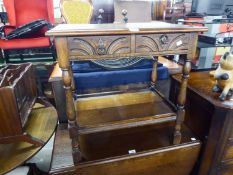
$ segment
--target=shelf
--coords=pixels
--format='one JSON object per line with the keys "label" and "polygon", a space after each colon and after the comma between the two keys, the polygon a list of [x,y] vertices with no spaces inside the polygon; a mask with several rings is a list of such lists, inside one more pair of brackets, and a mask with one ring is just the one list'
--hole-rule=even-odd
{"label": "shelf", "polygon": [[[46,107],[39,105],[41,104],[36,104],[34,107],[24,128],[25,132],[29,133],[32,136],[43,141],[45,145],[46,144],[53,134],[57,125],[57,115],[56,111],[54,107]],[[9,144],[1,144],[0,147],[0,174],[2,174],[6,173],[25,162],[25,161],[29,159],[39,151],[44,145],[42,146],[37,147],[25,142],[17,142],[19,143]]]}
{"label": "shelf", "polygon": [[78,98],[76,102],[77,117],[77,121],[80,127],[79,134],[87,134],[128,128],[150,125],[167,122],[176,121],[176,115],[172,109],[168,105],[157,93],[149,90],[144,91],[132,92],[101,96],[96,97]]}
{"label": "shelf", "polygon": [[205,48],[218,47],[232,47],[232,45],[230,44],[219,44],[217,45],[203,42],[199,41],[197,47],[200,48]]}
{"label": "shelf", "polygon": [[[124,134],[122,131],[118,132],[112,132],[111,134],[99,133],[88,136],[81,136],[80,141],[80,145],[85,158],[85,159],[76,166],[73,164],[72,155],[71,142],[67,128],[58,128],[56,135],[51,169],[50,174],[61,174],[65,172],[68,174],[81,174],[85,171],[87,175],[97,174],[93,172],[95,168],[101,166],[102,170],[98,171],[98,175],[107,174],[118,174],[116,175],[125,174],[142,174],[143,171],[142,167],[148,165],[149,167],[143,170],[148,174],[170,174],[172,170],[176,169],[179,174],[189,174],[197,158],[200,147],[200,142],[194,139],[195,137],[189,129],[184,124],[182,127],[182,134],[183,132],[181,143],[177,145],[172,145],[169,140],[169,136],[172,135],[174,128],[171,123],[166,123],[158,126],[129,129]],[[134,154],[129,154],[128,151],[133,149],[137,152]],[[143,162],[145,163],[135,165],[136,161]],[[132,166],[137,169],[132,173],[131,165]],[[114,170],[110,166],[116,166]],[[173,153],[169,152],[173,150]],[[165,166],[169,164],[171,166]]]}

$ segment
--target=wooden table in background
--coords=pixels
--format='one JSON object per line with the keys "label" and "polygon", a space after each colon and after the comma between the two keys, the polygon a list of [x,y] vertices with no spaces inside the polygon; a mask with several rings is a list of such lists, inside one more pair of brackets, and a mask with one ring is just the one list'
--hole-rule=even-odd
{"label": "wooden table in background", "polygon": [[[226,101],[222,102],[218,99],[220,93],[212,92],[212,88],[215,84],[215,80],[209,74],[209,72],[194,72],[190,74],[188,85],[185,122],[194,132],[200,138],[203,143],[202,153],[200,155],[200,164],[199,169],[197,174],[200,175],[229,175],[233,174],[233,97],[229,97]],[[172,78],[170,98],[172,102],[176,101],[177,96],[180,85],[181,79],[181,75],[176,75]]]}

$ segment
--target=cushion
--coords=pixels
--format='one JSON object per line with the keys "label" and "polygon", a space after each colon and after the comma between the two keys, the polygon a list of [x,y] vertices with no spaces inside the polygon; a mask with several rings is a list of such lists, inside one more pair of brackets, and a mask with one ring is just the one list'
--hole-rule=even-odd
{"label": "cushion", "polygon": [[23,38],[27,38],[36,33],[44,27],[49,25],[49,23],[45,20],[41,19],[37,19],[39,20],[36,20],[21,26],[15,29],[9,33],[5,36],[5,39],[9,40],[12,39]]}

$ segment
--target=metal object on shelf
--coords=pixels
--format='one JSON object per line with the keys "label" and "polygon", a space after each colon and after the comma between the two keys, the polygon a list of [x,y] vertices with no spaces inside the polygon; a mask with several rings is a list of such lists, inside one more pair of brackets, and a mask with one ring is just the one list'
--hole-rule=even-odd
{"label": "metal object on shelf", "polygon": [[127,13],[128,15],[128,13],[126,9],[123,9],[122,12],[123,18],[124,16],[123,20],[126,24],[128,21]]}

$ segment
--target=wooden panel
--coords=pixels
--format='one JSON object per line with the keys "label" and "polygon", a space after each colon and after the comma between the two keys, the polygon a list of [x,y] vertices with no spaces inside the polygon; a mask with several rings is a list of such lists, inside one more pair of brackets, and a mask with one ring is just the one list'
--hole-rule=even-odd
{"label": "wooden panel", "polygon": [[82,56],[91,55],[105,55],[122,54],[126,54],[131,52],[130,45],[130,35],[118,35],[114,36],[101,36],[81,37],[69,37],[68,40],[68,44],[70,52],[70,55]]}
{"label": "wooden panel", "polygon": [[158,175],[166,175],[175,173],[181,175],[186,175],[190,174],[198,155],[200,148],[200,143],[196,142],[197,143],[192,143],[188,144],[175,146],[157,150],[144,152],[139,154],[120,157],[114,159],[108,160],[107,159],[102,161],[78,165],[73,172],[67,173],[69,172],[63,174],[82,175],[104,175],[108,174],[115,175],[142,175],[140,174],[149,175],[155,174]]}
{"label": "wooden panel", "polygon": [[139,53],[152,52],[165,51],[169,51],[171,50],[175,52],[177,50],[187,50],[188,48],[188,40],[189,34],[185,33],[180,33],[178,34],[159,34],[141,35],[136,35],[136,52]]}
{"label": "wooden panel", "polygon": [[[135,175],[139,174],[150,175],[158,174],[160,172],[167,175],[174,174],[172,172],[177,171],[177,174],[182,175],[188,175],[192,169],[198,154],[200,146],[198,141],[191,142],[191,138],[195,137],[187,127],[183,126],[182,129],[182,137],[181,144],[177,146],[172,146],[168,136],[172,134],[173,130],[173,126],[165,125],[167,126],[154,126],[151,128],[146,127],[142,129],[138,128],[118,132],[106,133],[82,136],[81,142],[81,147],[84,152],[86,158],[93,160],[91,161],[84,160],[75,167],[73,163],[72,158],[71,140],[69,138],[69,134],[67,129],[58,129],[56,136],[51,170],[50,174],[78,174],[80,172],[93,175],[97,174],[102,175],[103,171],[107,174],[110,175],[114,174],[113,170],[120,174],[127,174],[127,173]],[[131,155],[127,154],[129,149],[135,149],[138,154]],[[137,167],[138,173],[137,171],[133,172],[132,167]],[[109,159],[98,159],[102,157],[112,157]],[[115,165],[117,170],[109,168]],[[123,162],[127,164],[129,168],[125,168],[126,165],[123,165]],[[92,170],[97,172],[92,174]],[[113,157],[111,156],[118,155],[118,157]]]}
{"label": "wooden panel", "polygon": [[[103,159],[117,157],[115,156],[129,155],[129,150],[135,150],[136,153],[139,153],[145,151],[166,147],[172,145],[171,140],[172,135],[174,130],[175,122],[168,123],[162,123],[155,125],[137,127],[111,131],[105,132],[93,133],[84,135],[80,135],[79,139],[80,147],[81,152],[82,150],[82,155],[85,159],[85,161],[91,161]],[[182,139],[182,143],[189,142],[191,139],[187,137]]]}
{"label": "wooden panel", "polygon": [[175,170],[175,172],[180,175],[185,175],[189,174],[197,158],[199,151],[200,147],[200,143],[196,143],[194,144],[190,144],[174,147],[147,152],[135,155],[118,158],[110,161],[106,160],[106,161],[90,164],[88,165],[78,166],[76,170],[76,174],[83,175],[103,175],[107,174],[116,175],[136,175],[145,174],[150,175],[154,174],[159,175],[164,175],[173,174]]}

